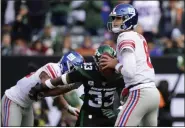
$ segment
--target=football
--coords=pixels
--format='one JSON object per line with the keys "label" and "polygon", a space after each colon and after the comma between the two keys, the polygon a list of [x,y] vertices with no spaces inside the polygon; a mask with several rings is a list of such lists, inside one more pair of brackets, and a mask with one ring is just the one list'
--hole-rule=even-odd
{"label": "football", "polygon": [[[100,70],[104,76],[111,76],[115,71],[115,69],[111,68],[107,68],[103,70],[102,70],[100,66]],[[101,55],[104,55],[108,56],[112,58],[114,58],[108,53],[106,52]]]}

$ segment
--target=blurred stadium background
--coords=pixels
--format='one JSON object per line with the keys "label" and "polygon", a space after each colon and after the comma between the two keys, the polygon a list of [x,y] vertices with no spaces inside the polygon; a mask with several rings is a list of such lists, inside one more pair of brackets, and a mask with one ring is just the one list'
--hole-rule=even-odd
{"label": "blurred stadium background", "polygon": [[[1,45],[2,71],[1,97],[3,95],[5,90],[15,85],[16,81],[18,80],[28,73],[35,70],[41,66],[48,62],[57,62],[63,54],[71,50],[74,50],[85,56],[87,60],[90,60],[89,56],[93,55],[96,48],[102,44],[108,44],[115,48],[116,42],[116,36],[107,31],[106,24],[108,20],[108,16],[113,6],[119,3],[130,3],[138,10],[139,16],[139,22],[136,31],[144,35],[147,40],[151,57],[156,73],[156,84],[161,94],[161,101],[159,115],[159,126],[185,126],[184,103],[185,94],[184,91],[184,26],[185,22],[184,13],[184,1],[178,0],[165,1],[161,0],[149,1],[140,1],[136,0],[118,1],[114,0],[91,1],[53,0],[49,1],[43,0],[21,0],[13,1],[1,0]],[[35,117],[35,126],[72,126],[76,119],[68,114],[63,110],[61,110],[57,100],[53,101],[50,97],[34,103]],[[72,92],[65,96],[69,101],[69,103],[73,105],[73,92]],[[75,94],[80,97],[83,92],[83,87],[77,90]],[[78,107],[84,102],[81,101]]]}

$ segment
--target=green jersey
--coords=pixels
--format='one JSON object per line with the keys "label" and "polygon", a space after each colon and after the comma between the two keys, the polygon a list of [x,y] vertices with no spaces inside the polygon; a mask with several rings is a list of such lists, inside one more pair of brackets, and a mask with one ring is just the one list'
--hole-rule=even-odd
{"label": "green jersey", "polygon": [[75,82],[81,82],[84,86],[84,94],[85,94],[84,98],[84,102],[82,108],[83,109],[87,111],[95,113],[100,113],[101,115],[101,110],[104,109],[113,109],[114,95],[115,92],[117,88],[124,88],[124,83],[122,75],[116,73],[112,74],[110,78],[105,78],[101,73],[99,70],[99,69],[95,62],[91,62],[87,63],[84,63],[81,68],[79,68],[75,71],[72,72],[68,74],[68,78],[70,82],[70,83]]}

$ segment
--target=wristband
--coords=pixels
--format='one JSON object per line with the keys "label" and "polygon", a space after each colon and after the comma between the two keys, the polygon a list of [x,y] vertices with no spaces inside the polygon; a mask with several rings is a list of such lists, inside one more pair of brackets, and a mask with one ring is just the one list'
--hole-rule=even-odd
{"label": "wristband", "polygon": [[68,84],[67,81],[67,76],[66,78],[67,74],[63,74],[61,77],[62,81],[64,84],[64,85]]}
{"label": "wristband", "polygon": [[49,79],[45,81],[45,85],[49,88],[51,89],[55,88],[55,86],[51,84],[51,83],[50,79]]}
{"label": "wristband", "polygon": [[123,65],[119,63],[115,66],[116,71],[119,72],[119,68]]}

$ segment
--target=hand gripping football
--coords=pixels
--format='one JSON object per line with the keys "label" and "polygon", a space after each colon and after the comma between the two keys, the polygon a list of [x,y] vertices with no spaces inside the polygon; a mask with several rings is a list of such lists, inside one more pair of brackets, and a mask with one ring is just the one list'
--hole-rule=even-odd
{"label": "hand gripping football", "polygon": [[[100,66],[100,70],[104,76],[109,76],[110,77],[115,71],[115,69],[111,68],[107,68],[103,70],[102,70]],[[110,54],[106,52],[101,55],[104,55],[108,56],[112,58],[114,57],[110,55]]]}

